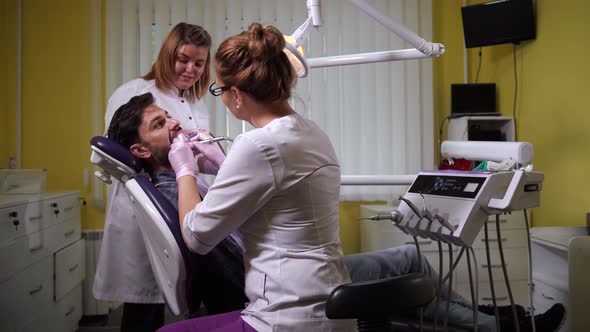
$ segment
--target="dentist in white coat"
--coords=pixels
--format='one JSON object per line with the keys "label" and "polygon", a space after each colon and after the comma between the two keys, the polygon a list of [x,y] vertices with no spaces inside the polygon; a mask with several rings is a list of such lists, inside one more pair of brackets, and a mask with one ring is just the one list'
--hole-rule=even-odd
{"label": "dentist in white coat", "polygon": [[[153,331],[164,324],[164,299],[153,274],[140,230],[129,199],[122,185],[115,181],[108,189],[105,231],[93,287],[93,294],[99,300],[120,302],[124,303],[121,331]],[[134,96],[150,91],[155,98],[155,104],[180,121],[182,127],[186,129],[209,129],[209,113],[202,98],[207,91],[209,79],[211,37],[202,27],[185,23],[178,23],[172,30],[163,43],[157,59],[149,73],[141,78],[133,80],[119,87],[110,97],[105,118],[105,125],[108,129],[113,114],[120,106],[126,103]],[[167,164],[167,155],[155,156]]]}
{"label": "dentist in white coat", "polygon": [[[211,86],[210,92],[219,97],[234,116],[251,124],[254,128],[236,138],[225,160],[213,144],[186,141],[182,134],[174,140],[169,153],[170,162],[175,171],[179,192],[179,216],[183,237],[190,250],[205,255],[224,238],[237,230],[244,244],[245,290],[250,305],[243,310],[180,322],[161,328],[161,332],[192,331],[259,331],[354,331],[354,320],[329,320],[325,314],[325,303],[331,291],[339,285],[350,282],[350,277],[344,264],[339,233],[340,166],[335,151],[327,135],[312,121],[298,114],[288,105],[295,74],[283,50],[285,42],[281,33],[274,27],[253,23],[248,30],[227,39],[220,45],[215,57],[216,85]],[[202,201],[198,194],[194,170],[194,149],[201,153],[212,162],[221,164],[214,183]]]}

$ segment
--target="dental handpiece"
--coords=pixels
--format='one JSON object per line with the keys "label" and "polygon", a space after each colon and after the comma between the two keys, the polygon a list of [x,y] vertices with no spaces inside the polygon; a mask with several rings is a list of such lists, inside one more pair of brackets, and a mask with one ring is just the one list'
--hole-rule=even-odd
{"label": "dental handpiece", "polygon": [[[195,141],[193,142],[202,143],[213,143],[221,141],[226,140],[233,142],[233,139],[229,138],[229,137],[220,136],[218,137],[214,137],[207,139],[199,141]],[[194,133],[186,137],[187,141],[192,141],[190,140],[198,135],[198,134],[199,133]]]}

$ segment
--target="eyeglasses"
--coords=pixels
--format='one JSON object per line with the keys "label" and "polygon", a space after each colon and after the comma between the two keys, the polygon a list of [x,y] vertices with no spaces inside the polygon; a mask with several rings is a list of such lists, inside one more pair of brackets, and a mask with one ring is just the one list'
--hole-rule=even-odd
{"label": "eyeglasses", "polygon": [[209,92],[214,96],[219,96],[223,93],[222,92],[226,91],[230,89],[230,87],[215,87],[213,86],[217,83],[215,82],[214,82],[210,85],[209,90]]}

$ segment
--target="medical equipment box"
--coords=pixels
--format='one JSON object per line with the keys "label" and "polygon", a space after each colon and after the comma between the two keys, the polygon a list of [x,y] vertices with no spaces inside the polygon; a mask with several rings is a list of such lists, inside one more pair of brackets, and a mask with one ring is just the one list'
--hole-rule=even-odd
{"label": "medical equipment box", "polygon": [[45,192],[46,188],[46,177],[47,173],[46,169],[0,169],[0,193],[5,194],[37,194]]}

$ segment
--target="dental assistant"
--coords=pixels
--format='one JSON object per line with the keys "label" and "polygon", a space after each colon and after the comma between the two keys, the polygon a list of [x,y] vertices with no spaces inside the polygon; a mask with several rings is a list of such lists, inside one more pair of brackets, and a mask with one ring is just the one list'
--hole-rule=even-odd
{"label": "dental assistant", "polygon": [[[93,287],[93,294],[98,300],[124,302],[121,331],[153,331],[164,324],[164,299],[153,274],[140,230],[130,201],[122,185],[115,181],[108,188],[105,231]],[[105,118],[105,125],[107,129],[116,110],[136,95],[151,92],[155,100],[155,105],[168,111],[171,116],[180,121],[180,125],[186,129],[209,129],[209,114],[206,106],[202,99],[207,90],[209,79],[211,37],[208,32],[199,26],[180,22],[173,28],[164,41],[151,71],[141,78],[130,81],[118,88],[110,97]],[[167,155],[153,156],[167,164]],[[161,126],[166,124],[153,122],[152,126]]]}
{"label": "dental assistant", "polygon": [[[245,291],[250,303],[245,310],[179,322],[162,328],[161,331],[211,331],[215,326],[215,331],[350,331],[355,329],[354,322],[347,320],[329,320],[325,315],[325,302],[330,292],[338,285],[351,282],[344,264],[339,233],[339,215],[340,171],[338,159],[328,136],[312,121],[297,114],[287,102],[296,76],[283,50],[285,42],[281,33],[274,27],[253,23],[248,30],[226,40],[220,45],[215,57],[216,85],[210,87],[211,93],[220,97],[235,118],[249,122],[255,128],[236,138],[227,157],[223,161],[212,149],[210,144],[186,141],[182,134],[174,140],[169,153],[170,162],[175,171],[179,192],[179,215],[183,237],[189,248],[200,254],[205,254],[232,232],[238,230],[244,245]],[[198,194],[194,173],[194,150],[214,162],[222,163],[214,183],[202,201]]]}

